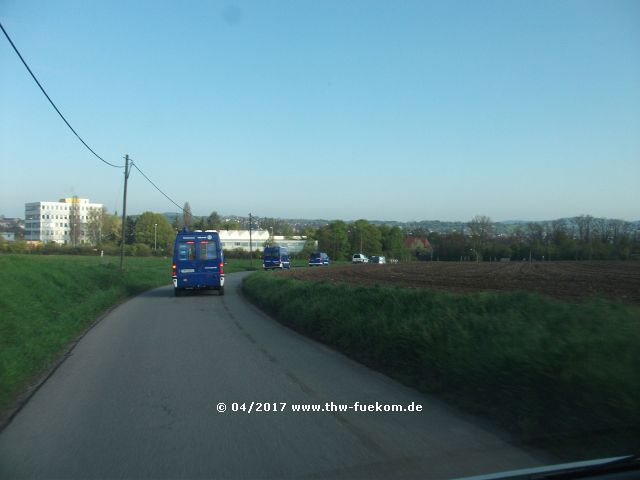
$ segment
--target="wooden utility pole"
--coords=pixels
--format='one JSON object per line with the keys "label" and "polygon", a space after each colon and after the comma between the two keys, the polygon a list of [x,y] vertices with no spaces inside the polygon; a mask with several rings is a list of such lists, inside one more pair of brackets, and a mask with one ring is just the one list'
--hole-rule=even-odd
{"label": "wooden utility pole", "polygon": [[122,218],[121,241],[121,245],[120,268],[122,272],[124,269],[125,238],[126,216],[126,210],[127,188],[127,183],[130,171],[129,166],[129,159],[128,154],[125,157],[124,185],[123,203]]}
{"label": "wooden utility pole", "polygon": [[252,215],[253,214],[249,213],[249,222],[250,246],[250,268],[253,269],[253,264],[252,245]]}

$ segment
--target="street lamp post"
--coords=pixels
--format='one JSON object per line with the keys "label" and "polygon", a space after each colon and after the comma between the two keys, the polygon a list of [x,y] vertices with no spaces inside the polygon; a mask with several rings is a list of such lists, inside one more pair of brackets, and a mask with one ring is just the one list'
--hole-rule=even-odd
{"label": "street lamp post", "polygon": [[157,251],[157,224],[158,223],[154,224],[154,252]]}

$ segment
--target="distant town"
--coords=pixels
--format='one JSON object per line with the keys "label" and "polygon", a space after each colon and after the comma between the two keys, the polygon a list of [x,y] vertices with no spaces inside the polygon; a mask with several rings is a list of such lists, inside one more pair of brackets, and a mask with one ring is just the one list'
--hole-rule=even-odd
{"label": "distant town", "polygon": [[[287,219],[257,216],[222,215],[214,211],[205,216],[193,215],[187,202],[181,213],[171,212],[128,215],[124,224],[124,240],[132,254],[149,255],[169,251],[177,230],[219,230],[225,251],[237,253],[259,251],[271,244],[287,246],[293,254],[304,254],[318,250],[326,251],[335,260],[347,259],[356,251],[374,255],[385,254],[391,258],[441,260],[499,260],[621,259],[631,259],[640,257],[640,221],[631,222],[617,219],[599,218],[587,215],[543,221],[529,221],[517,220],[496,222],[487,216],[478,215],[467,221],[450,221],[428,220],[406,222],[362,219],[353,221],[318,219]],[[20,251],[39,249],[50,251],[65,247],[101,247],[109,252],[122,243],[122,221],[117,212],[109,214],[102,204],[74,196],[59,199],[26,203],[24,218],[8,218],[0,214],[0,241],[3,245],[2,251]]]}

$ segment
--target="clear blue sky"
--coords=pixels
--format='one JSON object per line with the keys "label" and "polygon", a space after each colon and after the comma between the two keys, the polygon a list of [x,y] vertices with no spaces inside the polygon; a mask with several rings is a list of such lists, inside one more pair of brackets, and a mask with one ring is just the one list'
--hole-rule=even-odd
{"label": "clear blue sky", "polygon": [[[146,174],[180,205],[189,200],[195,215],[218,213],[278,217],[409,220],[468,220],[480,213],[497,220],[517,219],[542,220],[582,214],[640,220],[640,1],[381,1],[172,1],[0,0],[0,20],[53,100],[85,141],[108,161],[121,164],[128,153]],[[104,204],[110,212],[121,211],[122,171],[105,166],[84,148],[52,109],[2,35],[0,39],[0,214],[23,217],[25,202],[57,199],[75,194]],[[134,170],[129,181],[128,213],[177,211]]]}

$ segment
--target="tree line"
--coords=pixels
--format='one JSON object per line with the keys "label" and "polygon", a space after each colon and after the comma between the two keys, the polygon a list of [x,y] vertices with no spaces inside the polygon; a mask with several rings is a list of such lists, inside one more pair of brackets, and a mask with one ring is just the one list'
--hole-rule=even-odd
{"label": "tree line", "polygon": [[[587,215],[547,222],[532,222],[516,226],[511,233],[496,233],[496,225],[489,217],[478,215],[464,225],[459,232],[438,233],[422,229],[405,230],[397,226],[376,225],[362,219],[351,223],[334,221],[310,234],[317,240],[319,249],[326,252],[335,260],[346,260],[354,253],[364,253],[368,255],[383,255],[401,260],[415,259],[420,260],[469,261],[530,260],[616,260],[640,259],[640,233],[634,224],[620,220],[597,218]],[[428,246],[423,246],[420,242],[406,241],[410,237],[428,239]]]}
{"label": "tree line", "polygon": [[[224,219],[215,210],[205,217],[193,217],[188,201],[183,208],[183,214],[175,216],[172,222],[163,214],[151,212],[126,217],[124,239],[127,253],[137,255],[166,255],[171,252],[176,232],[185,227],[190,230],[215,230],[266,229],[274,235],[292,236],[297,235],[305,236],[307,240],[301,257],[315,250],[324,251],[335,261],[349,260],[352,254],[380,255],[404,261],[412,260],[471,261],[528,260],[613,260],[640,259],[640,232],[636,225],[621,220],[597,218],[587,215],[547,222],[532,222],[519,225],[504,234],[503,225],[495,223],[489,217],[478,215],[466,223],[462,223],[459,231],[441,233],[418,227],[406,228],[396,225],[375,224],[363,219],[352,222],[336,220],[319,227],[306,226],[298,227],[282,219],[268,218],[255,219],[251,227],[247,219]],[[59,246],[46,244],[42,248],[50,250],[74,249],[80,252],[89,249],[102,249],[107,253],[117,253],[121,240],[121,218],[104,210],[91,213],[86,223],[82,227],[90,245]],[[0,251],[21,251],[29,248],[23,242],[6,242],[0,236]],[[427,238],[428,244],[413,240]]]}
{"label": "tree line", "polygon": [[468,231],[464,235],[453,233],[445,235],[431,234],[430,239],[436,256],[443,260],[453,260],[469,255],[475,260],[494,260],[499,259],[526,260],[625,260],[640,257],[640,233],[634,224],[616,219],[596,218],[588,214],[576,217],[545,222],[532,222],[517,226],[512,233],[496,235],[494,225],[489,217],[477,216],[468,223]]}

